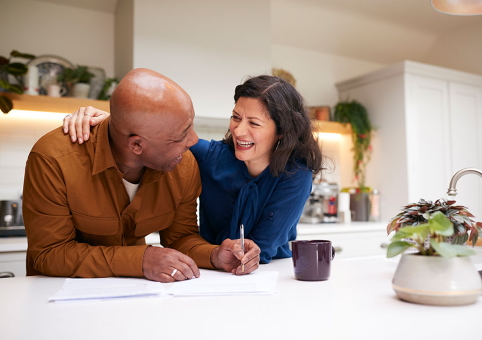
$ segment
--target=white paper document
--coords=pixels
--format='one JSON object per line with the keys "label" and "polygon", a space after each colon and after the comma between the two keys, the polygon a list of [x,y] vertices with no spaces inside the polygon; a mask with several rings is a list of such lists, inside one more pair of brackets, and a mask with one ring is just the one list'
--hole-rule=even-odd
{"label": "white paper document", "polygon": [[200,278],[165,284],[144,279],[132,278],[70,278],[66,279],[62,287],[56,294],[48,299],[52,302],[98,299],[152,296],[205,296],[228,295],[264,295],[276,293],[278,271],[255,272],[247,275],[239,276],[224,272],[212,270],[201,270],[201,274]]}
{"label": "white paper document", "polygon": [[256,272],[241,276],[237,276],[229,273],[212,270],[202,270],[200,278],[176,282],[167,291],[168,295],[179,296],[202,296],[225,295],[243,295],[247,294],[252,295],[263,295],[276,293],[278,272],[272,271]]}
{"label": "white paper document", "polygon": [[56,301],[79,300],[112,298],[141,296],[161,296],[166,294],[165,289],[161,283],[144,279],[130,278],[94,278],[90,279],[82,278],[70,278],[65,280],[64,285],[56,294],[49,298],[49,301]]}

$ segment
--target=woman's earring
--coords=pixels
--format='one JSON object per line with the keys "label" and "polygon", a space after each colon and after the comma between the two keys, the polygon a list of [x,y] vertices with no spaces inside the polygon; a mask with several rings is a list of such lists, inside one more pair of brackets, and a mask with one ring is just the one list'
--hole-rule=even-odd
{"label": "woman's earring", "polygon": [[279,139],[275,149],[275,152],[277,150],[280,144],[281,139]]}

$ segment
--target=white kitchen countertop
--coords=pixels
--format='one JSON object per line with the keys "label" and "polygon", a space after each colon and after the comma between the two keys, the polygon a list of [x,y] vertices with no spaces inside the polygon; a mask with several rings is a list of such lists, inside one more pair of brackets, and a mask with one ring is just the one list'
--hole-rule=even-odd
{"label": "white kitchen countertop", "polygon": [[[317,224],[301,223],[298,224],[298,234],[301,235],[320,234],[327,233],[348,233],[357,232],[380,231],[385,230],[387,223],[365,222],[354,222],[346,224],[336,223],[315,223]],[[5,252],[10,252],[27,251],[27,241],[26,237],[0,237],[0,253]],[[147,236],[145,241],[149,244],[158,244],[160,243],[158,234],[153,233]]]}
{"label": "white kitchen countertop", "polygon": [[344,233],[361,232],[382,231],[386,231],[386,229],[388,222],[352,222],[350,223],[317,223],[313,224],[307,223],[299,223],[297,227],[298,235],[319,234],[327,233]]}
{"label": "white kitchen countertop", "polygon": [[[404,302],[398,299],[391,285],[398,259],[389,259],[379,256],[375,257],[335,261],[332,265],[331,277],[328,281],[306,282],[294,280],[291,259],[274,260],[269,264],[259,266],[261,271],[279,271],[277,294],[264,296],[173,297],[129,298],[95,301],[48,303],[48,298],[58,291],[66,278],[39,277],[20,277],[0,279],[0,311],[1,337],[7,339],[143,339],[151,338],[176,339],[366,339],[372,340],[441,339],[481,339],[481,330],[473,326],[480,323],[481,299],[471,306],[447,307],[421,305]],[[482,261],[482,250],[478,249],[477,261]]]}

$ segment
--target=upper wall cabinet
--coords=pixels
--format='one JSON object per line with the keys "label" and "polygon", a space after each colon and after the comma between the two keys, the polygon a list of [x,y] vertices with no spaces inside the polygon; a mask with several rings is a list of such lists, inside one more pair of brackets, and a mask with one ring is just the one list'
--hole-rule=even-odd
{"label": "upper wall cabinet", "polygon": [[[446,192],[451,178],[456,171],[466,167],[482,168],[482,97],[482,76],[409,61],[406,61],[375,72],[337,84],[340,95],[358,100],[366,106],[376,131],[376,135],[373,141],[373,156],[367,172],[367,183],[380,189],[382,200],[382,218],[387,220],[397,214],[402,206],[420,199],[435,200],[439,198],[447,198]],[[482,179],[472,175],[461,178],[457,184],[458,194],[455,198],[457,203],[467,206],[478,220],[482,220]]]}

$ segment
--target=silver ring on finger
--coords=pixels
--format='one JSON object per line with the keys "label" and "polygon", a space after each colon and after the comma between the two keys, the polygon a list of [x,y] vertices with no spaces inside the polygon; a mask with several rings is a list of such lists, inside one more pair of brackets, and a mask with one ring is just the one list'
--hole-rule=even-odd
{"label": "silver ring on finger", "polygon": [[175,277],[173,276],[177,273],[178,269],[174,269],[171,274],[171,277]]}

